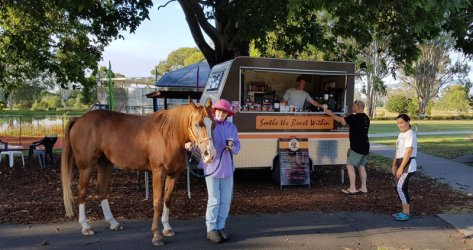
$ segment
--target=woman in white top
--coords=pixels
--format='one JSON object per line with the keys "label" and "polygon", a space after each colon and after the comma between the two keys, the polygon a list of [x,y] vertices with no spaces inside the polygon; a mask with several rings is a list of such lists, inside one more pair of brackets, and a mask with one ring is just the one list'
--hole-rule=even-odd
{"label": "woman in white top", "polygon": [[417,169],[417,164],[415,159],[417,152],[417,138],[415,133],[411,130],[410,117],[405,114],[400,114],[397,118],[397,125],[400,131],[396,145],[396,151],[392,166],[392,174],[396,177],[397,183],[396,189],[402,204],[402,210],[403,211],[392,215],[396,220],[405,221],[410,219],[410,204],[409,206],[410,198],[408,192],[408,186],[409,180],[413,173],[415,173]]}

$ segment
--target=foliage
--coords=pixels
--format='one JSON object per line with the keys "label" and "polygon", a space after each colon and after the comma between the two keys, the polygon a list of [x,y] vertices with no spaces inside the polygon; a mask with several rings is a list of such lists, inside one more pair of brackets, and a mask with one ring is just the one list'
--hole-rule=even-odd
{"label": "foliage", "polygon": [[148,9],[153,5],[151,0],[82,1],[67,0],[63,1],[48,0],[34,1],[16,1],[0,0],[0,88],[10,90],[14,89],[26,80],[30,79],[47,70],[56,76],[63,87],[72,82],[79,83],[85,86],[95,83],[88,80],[85,73],[96,68],[104,48],[115,38],[121,38],[120,31],[129,29],[133,33],[143,20],[148,18]]}
{"label": "foliage", "polygon": [[447,87],[447,88],[444,93],[438,104],[438,108],[441,108],[445,110],[454,110],[459,113],[468,113],[470,107],[469,106],[468,96],[465,87],[460,85],[454,85]]}
{"label": "foliage", "polygon": [[32,106],[32,109],[35,110],[54,110],[61,106],[61,100],[59,96],[53,95],[45,95],[47,96],[43,96],[40,101],[35,101]]}
{"label": "foliage", "polygon": [[[161,76],[168,72],[190,65],[198,62],[203,60],[204,58],[203,54],[196,48],[183,47],[175,50],[170,53],[166,59],[160,61],[157,67],[158,75]],[[152,76],[156,74],[156,66],[151,72]]]}
{"label": "foliage", "polygon": [[40,100],[41,97],[46,91],[44,87],[45,86],[24,84],[13,93],[13,101],[19,109],[20,108],[31,108],[32,104],[37,100]]}
{"label": "foliage", "polygon": [[402,95],[393,95],[389,97],[389,98],[386,105],[386,109],[390,112],[401,114],[402,113],[407,113],[409,108],[409,105],[411,101],[412,100],[407,97]]}
{"label": "foliage", "polygon": [[[471,24],[473,20],[471,13],[471,4],[469,0],[451,1],[434,1],[412,0],[390,1],[328,1],[320,0],[314,1],[296,0],[274,1],[221,1],[213,0],[207,1],[177,0],[182,8],[195,42],[211,66],[241,55],[249,55],[250,42],[255,40],[255,45],[263,56],[270,55],[279,57],[296,58],[303,56],[314,58],[320,55],[325,59],[347,61],[354,61],[359,52],[368,46],[376,38],[370,31],[379,31],[379,37],[385,39],[389,49],[388,53],[398,62],[411,61],[419,54],[415,45],[438,35],[442,31],[452,31],[457,48],[468,54],[473,54],[471,47]],[[204,33],[209,37],[211,45],[205,40]],[[165,7],[172,0],[159,7]]]}
{"label": "foliage", "polygon": [[82,94],[77,94],[79,95],[71,96],[67,101],[67,106],[72,109],[77,110],[85,109],[87,107],[82,103],[83,98]]}
{"label": "foliage", "polygon": [[453,65],[449,57],[449,53],[452,43],[451,39],[445,35],[432,40],[427,43],[420,46],[421,53],[418,59],[413,64],[405,64],[402,73],[403,73],[402,80],[409,85],[411,89],[415,91],[419,108],[420,117],[426,115],[426,108],[428,104],[433,98],[437,96],[441,88],[448,84],[456,82],[462,83],[468,81],[469,66],[464,62],[457,61]]}

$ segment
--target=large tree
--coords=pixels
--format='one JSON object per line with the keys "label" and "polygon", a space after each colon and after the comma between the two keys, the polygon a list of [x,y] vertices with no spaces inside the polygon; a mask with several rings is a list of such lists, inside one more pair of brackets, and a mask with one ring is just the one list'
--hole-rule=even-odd
{"label": "large tree", "polygon": [[[265,1],[241,0],[237,1],[225,0],[171,0],[161,6],[166,6],[169,2],[178,1],[183,10],[194,40],[211,66],[240,55],[249,55],[250,41],[256,41],[256,46],[264,56],[268,50],[284,51],[284,57],[297,57],[311,45],[325,53],[325,58],[333,60],[354,60],[361,50],[369,45],[374,39],[370,32],[375,27],[380,33],[380,37],[388,38],[389,53],[399,62],[414,60],[419,52],[415,45],[426,39],[433,38],[442,31],[453,31],[456,47],[468,54],[473,54],[471,25],[473,21],[471,1],[467,0],[453,1],[434,1],[412,0],[386,1],[331,1],[319,0],[311,1],[299,0]],[[354,39],[357,43],[345,44],[340,42],[343,38]],[[204,39],[204,33],[209,37],[213,47]]]}
{"label": "large tree", "polygon": [[448,36],[441,36],[419,46],[421,53],[417,60],[411,64],[404,65],[402,72],[401,79],[416,93],[419,110],[419,114],[422,118],[425,114],[427,105],[432,98],[436,97],[442,88],[449,84],[455,83],[465,85],[469,84],[468,74],[471,68],[463,61],[452,62],[449,56],[453,44],[451,40]]}
{"label": "large tree", "polygon": [[40,73],[47,70],[56,76],[63,86],[71,82],[78,82],[84,85],[95,84],[86,77],[86,72],[96,69],[104,48],[113,39],[121,37],[119,31],[128,30],[133,33],[140,23],[148,17],[148,10],[152,5],[152,0],[77,1],[69,0],[58,1],[54,0],[26,0],[20,1],[0,0],[0,86],[7,89],[21,84],[14,84],[35,77]]}
{"label": "large tree", "polygon": [[383,78],[387,77],[390,73],[394,72],[395,66],[391,56],[388,55],[386,43],[378,38],[372,41],[369,46],[364,49],[360,54],[358,60],[364,65],[363,70],[365,74],[366,84],[363,88],[363,93],[367,96],[366,106],[369,117],[374,117],[376,102],[380,96],[386,95],[387,91],[386,92],[387,87],[383,80]]}

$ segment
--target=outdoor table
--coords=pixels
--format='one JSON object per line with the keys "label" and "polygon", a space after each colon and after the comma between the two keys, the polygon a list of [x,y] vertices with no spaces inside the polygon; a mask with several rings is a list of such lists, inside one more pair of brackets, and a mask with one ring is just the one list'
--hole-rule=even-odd
{"label": "outdoor table", "polygon": [[21,146],[8,145],[7,147],[1,147],[0,150],[0,163],[3,156],[4,155],[8,155],[9,159],[9,167],[12,168],[13,168],[14,162],[14,156],[21,156],[22,158],[23,168],[25,165],[25,163],[23,153],[24,148]]}

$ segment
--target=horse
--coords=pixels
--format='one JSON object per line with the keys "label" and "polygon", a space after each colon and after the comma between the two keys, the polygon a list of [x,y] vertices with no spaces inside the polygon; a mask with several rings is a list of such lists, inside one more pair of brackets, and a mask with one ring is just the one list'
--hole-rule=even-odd
{"label": "horse", "polygon": [[[169,224],[169,215],[172,192],[177,179],[185,169],[185,142],[192,142],[200,149],[202,162],[211,162],[216,154],[211,135],[215,124],[212,114],[212,103],[209,98],[204,106],[194,103],[190,99],[188,104],[174,107],[168,110],[162,110],[147,116],[140,116],[104,110],[91,111],[78,118],[72,120],[66,125],[61,164],[61,176],[66,216],[73,217],[72,172],[73,161],[79,170],[79,179],[77,191],[77,200],[79,204],[79,222],[82,234],[91,236],[95,233],[86,218],[85,201],[88,186],[93,170],[97,169],[97,189],[105,219],[110,225],[110,230],[122,230],[123,226],[114,219],[107,198],[112,169],[115,166],[124,170],[132,170],[151,171],[152,175],[153,201],[153,208],[154,212],[151,230],[153,235],[152,244],[159,246],[164,245],[163,236],[175,236],[174,232]],[[163,225],[162,236],[159,230],[158,219],[162,212],[161,221]]]}

